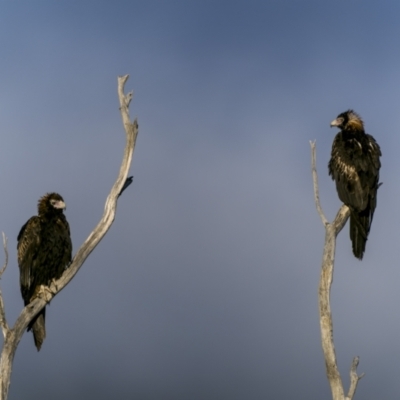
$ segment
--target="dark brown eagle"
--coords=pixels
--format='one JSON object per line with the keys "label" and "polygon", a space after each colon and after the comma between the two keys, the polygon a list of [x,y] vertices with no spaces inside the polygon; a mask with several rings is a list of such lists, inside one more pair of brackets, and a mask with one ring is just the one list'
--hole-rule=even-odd
{"label": "dark brown eagle", "polygon": [[377,203],[377,192],[379,185],[379,176],[381,149],[373,137],[365,133],[362,119],[351,109],[339,115],[331,124],[331,127],[335,126],[342,130],[334,138],[332,147],[331,156],[328,166],[329,174],[336,183],[336,187],[340,200],[350,208],[350,235],[354,256],[361,260],[363,256],[374,213]]}
{"label": "dark brown eagle", "polygon": [[[71,261],[72,246],[69,225],[63,212],[66,206],[62,197],[56,193],[48,193],[39,199],[38,206],[38,216],[31,217],[22,227],[18,236],[18,261],[20,272],[20,287],[25,306],[29,303],[53,280],[60,278],[62,274]],[[45,328],[45,307],[32,321],[27,328],[33,332],[35,345],[39,351],[46,335]]]}

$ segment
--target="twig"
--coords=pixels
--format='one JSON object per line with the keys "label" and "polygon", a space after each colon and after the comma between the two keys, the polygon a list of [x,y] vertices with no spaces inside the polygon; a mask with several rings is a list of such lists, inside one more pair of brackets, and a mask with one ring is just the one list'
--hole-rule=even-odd
{"label": "twig", "polygon": [[320,202],[319,194],[318,179],[316,165],[316,141],[310,141],[311,150],[312,162],[312,174],[313,178],[314,194],[315,201],[317,210],[319,214],[323,224],[325,226],[328,224],[328,220],[326,218],[321,207]]}
{"label": "twig", "polygon": [[[2,293],[0,288],[0,324],[2,331],[4,339],[6,339],[6,337],[10,330],[6,320],[5,310],[3,298]],[[8,255],[7,238],[4,232],[2,232],[3,242],[3,246],[5,254],[5,261],[0,271],[0,279],[7,267],[8,263]]]}
{"label": "twig", "polygon": [[132,184],[133,180],[133,176],[131,176],[127,178],[119,194],[120,197],[124,191]]}
{"label": "twig", "polygon": [[0,279],[6,269],[8,264],[8,256],[9,258],[7,245],[8,241],[7,238],[4,232],[2,232],[3,243],[3,247],[5,254],[5,261],[0,271]]}
{"label": "twig", "polygon": [[350,385],[349,389],[348,394],[345,399],[346,400],[352,400],[355,394],[358,382],[365,374],[364,372],[360,375],[357,374],[357,369],[359,362],[359,357],[354,357],[351,368],[350,373]]}

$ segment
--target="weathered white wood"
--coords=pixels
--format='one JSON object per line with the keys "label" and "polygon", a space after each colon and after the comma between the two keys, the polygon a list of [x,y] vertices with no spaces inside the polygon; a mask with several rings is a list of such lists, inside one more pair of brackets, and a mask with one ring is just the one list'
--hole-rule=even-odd
{"label": "weathered white wood", "polygon": [[317,210],[325,228],[325,241],[319,287],[319,308],[322,349],[324,354],[327,376],[331,389],[333,400],[352,400],[356,390],[359,379],[361,379],[363,375],[358,376],[356,370],[359,361],[358,356],[354,358],[350,371],[351,381],[349,391],[345,398],[342,380],[338,369],[333,338],[333,327],[330,303],[330,292],[333,279],[336,238],[345,225],[350,215],[350,210],[346,205],[342,205],[333,222],[329,223],[324,215],[320,204],[318,183],[316,165],[316,147],[315,142],[310,142],[312,157],[312,169],[315,201]]}
{"label": "weathered white wood", "polygon": [[318,180],[317,172],[316,167],[316,149],[315,140],[314,142],[310,141],[311,150],[312,156],[312,174],[313,178],[314,196],[317,210],[319,214],[323,224],[325,227],[328,223],[328,221],[325,216],[322,210],[320,203],[319,193]]}
{"label": "weathered white wood", "polygon": [[[76,253],[69,267],[59,279],[50,285],[50,293],[47,293],[46,299],[42,298],[38,298],[33,301],[23,309],[13,328],[9,329],[6,323],[2,297],[0,295],[0,318],[2,330],[5,337],[0,359],[0,400],[6,400],[8,396],[13,360],[18,345],[29,323],[42,308],[69,283],[79,270],[86,259],[107,232],[114,220],[117,207],[117,201],[123,187],[127,179],[138,133],[138,124],[136,118],[132,124],[129,118],[129,105],[133,95],[132,92],[124,95],[124,86],[130,75],[126,75],[122,77],[118,77],[118,94],[119,98],[121,115],[126,135],[126,143],[122,162],[118,176],[106,200],[104,212],[100,221]],[[9,254],[6,251],[6,260]]]}
{"label": "weathered white wood", "polygon": [[[1,289],[0,291],[0,324],[4,338],[6,337],[9,331],[9,327],[7,323],[6,318],[4,304]],[[2,232],[3,242],[3,246],[5,254],[5,261],[0,271],[0,280],[2,276],[7,267],[8,263],[8,253],[7,238],[4,232]]]}

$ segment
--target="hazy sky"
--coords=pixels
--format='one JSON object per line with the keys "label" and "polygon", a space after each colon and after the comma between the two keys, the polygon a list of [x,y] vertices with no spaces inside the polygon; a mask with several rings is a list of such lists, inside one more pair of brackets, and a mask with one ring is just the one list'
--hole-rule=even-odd
{"label": "hazy sky", "polygon": [[31,333],[25,334],[16,353],[9,399],[33,399],[243,400],[331,398],[320,342],[317,295],[324,231],[313,202],[309,140],[316,139],[322,207],[330,220],[341,206],[333,184],[326,170],[335,131],[328,124],[340,113],[351,107],[363,117],[367,131],[376,137],[383,153],[378,205],[363,262],[353,258],[347,225],[339,237],[332,297],[335,343],[341,373],[347,388],[352,356],[360,355],[359,372],[367,373],[358,386],[356,399],[389,400],[400,398],[400,361],[398,343],[400,332],[400,234],[399,136],[400,120],[400,3],[396,1],[198,1],[100,1],[0,0],[0,70],[1,198],[0,229],[9,236],[10,264],[1,281],[9,324],[13,324],[22,308],[16,257],[16,238],[20,228],[36,211],[37,199],[46,192],[57,191],[65,198],[75,252],[100,219],[105,200],[119,170],[125,139],[118,108],[117,75],[131,74],[126,88],[135,92],[130,114],[139,118],[139,134],[132,167],[134,182],[119,200],[116,222],[68,287],[54,299],[47,311],[47,337],[39,354],[35,349]]}

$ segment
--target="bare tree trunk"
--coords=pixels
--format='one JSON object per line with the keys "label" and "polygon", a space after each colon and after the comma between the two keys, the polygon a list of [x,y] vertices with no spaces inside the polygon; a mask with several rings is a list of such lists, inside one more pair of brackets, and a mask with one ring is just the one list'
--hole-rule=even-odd
{"label": "bare tree trunk", "polygon": [[[128,174],[138,133],[138,124],[136,118],[132,124],[129,117],[129,105],[133,96],[133,92],[124,95],[124,86],[130,75],[126,75],[122,77],[118,77],[118,93],[123,124],[126,134],[126,143],[122,162],[118,176],[106,200],[104,213],[100,221],[79,249],[73,259],[69,267],[58,280],[52,283],[49,288],[51,293],[47,293],[46,298],[37,298],[23,309],[13,328],[9,327],[6,321],[5,310],[2,296],[0,290],[0,323],[4,338],[4,342],[0,358],[0,400],[6,400],[8,396],[13,360],[18,345],[29,323],[45,305],[69,283],[81,267],[86,259],[105,235],[112,224],[115,217],[118,198],[126,188],[132,181],[132,177],[128,178]],[[3,233],[3,241],[6,257],[6,261],[0,273],[0,278],[7,265],[8,259],[7,243],[5,235]]]}
{"label": "bare tree trunk", "polygon": [[325,240],[319,288],[319,302],[320,322],[322,346],[325,360],[327,378],[330,384],[333,400],[352,400],[356,391],[358,381],[362,378],[364,374],[359,376],[356,370],[360,359],[356,356],[353,360],[350,372],[351,383],[347,396],[345,398],[343,385],[337,364],[333,336],[333,330],[332,317],[330,305],[330,292],[333,279],[336,238],[346,223],[350,214],[350,210],[346,205],[342,205],[333,222],[329,223],[324,215],[320,204],[316,166],[316,151],[315,142],[310,142],[312,153],[312,170],[316,207],[325,228]]}

